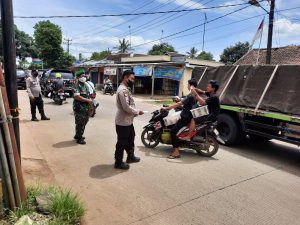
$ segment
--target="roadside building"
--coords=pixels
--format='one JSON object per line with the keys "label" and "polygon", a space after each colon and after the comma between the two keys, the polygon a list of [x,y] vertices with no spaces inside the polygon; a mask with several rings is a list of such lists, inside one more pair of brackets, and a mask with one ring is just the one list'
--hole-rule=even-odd
{"label": "roadside building", "polygon": [[94,60],[86,61],[82,63],[78,64],[73,67],[73,71],[75,72],[81,69],[85,70],[90,71],[92,83],[93,82],[97,88],[103,88],[103,83],[106,77],[109,77],[115,87],[117,87],[119,82],[120,77],[122,73],[125,69],[131,69],[130,65],[129,67],[128,67],[120,65],[122,56],[123,57],[129,57],[130,55],[134,56],[137,54],[121,53],[115,53],[117,54],[112,54],[110,55],[105,59],[97,61]]}
{"label": "roadside building", "polygon": [[[271,65],[284,64],[295,65],[299,65],[300,63],[300,46],[291,45],[289,46],[276,48],[272,48],[271,53]],[[266,55],[267,49],[252,49],[234,64],[237,65],[262,65],[266,64]]]}
{"label": "roadside building", "polygon": [[187,86],[187,82],[192,76],[192,72],[195,67],[203,67],[210,66],[214,67],[219,66],[224,64],[216,62],[204,60],[186,59],[186,56],[181,54],[171,52],[165,55],[152,55],[133,57],[126,57],[121,59],[122,65],[131,65],[132,69],[135,73],[135,79],[134,92],[140,94],[162,95],[166,95],[170,96],[175,95],[183,96],[189,93]]}

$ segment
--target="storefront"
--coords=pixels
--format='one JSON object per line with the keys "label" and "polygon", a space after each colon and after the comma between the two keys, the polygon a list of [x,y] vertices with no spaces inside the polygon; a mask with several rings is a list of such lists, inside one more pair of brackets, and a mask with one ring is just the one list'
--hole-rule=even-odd
{"label": "storefront", "polygon": [[180,82],[184,74],[185,69],[182,65],[182,67],[178,66],[168,66],[162,65],[161,67],[160,65],[154,67],[153,75],[154,77],[154,94],[166,95],[170,96],[171,95],[178,95],[179,93],[179,88]]}
{"label": "storefront", "polygon": [[152,81],[152,74],[153,66],[137,65],[138,66],[133,66],[133,71],[135,74],[134,93],[141,94],[149,94],[151,93]]}

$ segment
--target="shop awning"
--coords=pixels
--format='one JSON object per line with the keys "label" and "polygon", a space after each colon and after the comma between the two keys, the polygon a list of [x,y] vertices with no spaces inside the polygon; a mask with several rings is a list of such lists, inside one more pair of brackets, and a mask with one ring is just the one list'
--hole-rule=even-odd
{"label": "shop awning", "polygon": [[174,80],[179,81],[181,80],[184,73],[184,67],[165,66],[164,66],[156,66],[154,69],[154,78],[163,78],[170,79]]}
{"label": "shop awning", "polygon": [[152,66],[134,66],[133,69],[134,74],[135,72],[135,76],[141,77],[152,76]]}

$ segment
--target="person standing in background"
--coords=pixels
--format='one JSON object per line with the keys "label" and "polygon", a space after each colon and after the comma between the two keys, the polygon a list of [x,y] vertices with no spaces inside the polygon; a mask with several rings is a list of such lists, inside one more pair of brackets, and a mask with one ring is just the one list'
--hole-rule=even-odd
{"label": "person standing in background", "polygon": [[32,70],[32,76],[27,78],[26,80],[26,84],[27,92],[29,97],[31,108],[32,121],[39,121],[36,116],[36,107],[38,107],[39,112],[41,116],[41,120],[51,120],[45,115],[44,108],[44,103],[42,98],[41,91],[40,81],[38,75],[38,71],[36,70]]}
{"label": "person standing in background", "polygon": [[83,70],[79,70],[75,75],[77,79],[77,82],[74,88],[74,94],[73,96],[74,100],[73,104],[73,108],[75,119],[75,134],[74,138],[77,142],[79,144],[86,144],[85,137],[83,136],[85,129],[87,122],[88,124],[89,118],[89,113],[90,107],[93,107],[93,101],[90,99],[89,92],[86,82],[85,71]]}

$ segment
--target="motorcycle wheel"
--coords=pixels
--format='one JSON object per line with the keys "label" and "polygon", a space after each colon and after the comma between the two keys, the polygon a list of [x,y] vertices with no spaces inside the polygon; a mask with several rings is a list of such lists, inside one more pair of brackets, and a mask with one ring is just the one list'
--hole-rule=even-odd
{"label": "motorcycle wheel", "polygon": [[159,135],[156,139],[152,139],[151,136],[156,132],[154,131],[156,130],[147,128],[145,129],[144,129],[141,135],[141,140],[145,147],[150,148],[154,148],[158,145],[160,140],[159,139]]}
{"label": "motorcycle wheel", "polygon": [[114,91],[115,90],[111,89],[110,94],[112,97],[114,95]]}
{"label": "motorcycle wheel", "polygon": [[[217,141],[213,136],[209,135],[208,135],[205,142],[195,148],[195,149],[199,155],[207,157],[210,157],[214,155],[218,152],[219,147],[219,143]],[[205,146],[205,148],[202,147]]]}

